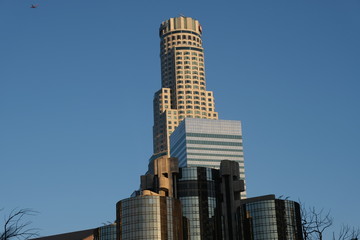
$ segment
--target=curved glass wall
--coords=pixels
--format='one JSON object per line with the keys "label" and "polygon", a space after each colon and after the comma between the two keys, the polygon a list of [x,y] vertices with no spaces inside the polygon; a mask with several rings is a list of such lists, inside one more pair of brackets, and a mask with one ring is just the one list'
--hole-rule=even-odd
{"label": "curved glass wall", "polygon": [[183,216],[187,219],[189,239],[194,240],[207,239],[205,240],[217,239],[221,239],[221,224],[219,224],[220,219],[219,208],[219,198],[215,197],[220,193],[218,180],[219,178],[219,170],[202,167],[189,167],[180,169],[180,175],[178,185],[178,196],[181,201],[182,205]]}
{"label": "curved glass wall", "polygon": [[182,225],[181,206],[179,200],[170,197],[158,196],[139,196],[136,197],[125,199],[117,203],[117,235],[118,240],[130,240],[134,239],[138,240],[143,239],[149,240],[167,239],[182,240]]}
{"label": "curved glass wall", "polygon": [[245,222],[244,227],[245,227],[244,232],[246,236],[245,239],[258,240],[276,240],[280,239],[295,240],[302,240],[301,222],[299,204],[292,201],[275,199],[273,200],[264,200],[253,202],[243,204]]}

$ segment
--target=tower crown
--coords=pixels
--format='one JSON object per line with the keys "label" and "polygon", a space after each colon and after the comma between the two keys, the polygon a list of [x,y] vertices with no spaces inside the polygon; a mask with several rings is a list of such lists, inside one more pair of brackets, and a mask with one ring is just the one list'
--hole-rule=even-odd
{"label": "tower crown", "polygon": [[162,38],[175,31],[181,31],[177,33],[179,33],[183,32],[188,33],[192,33],[201,37],[202,33],[202,28],[198,20],[193,19],[193,18],[181,16],[182,17],[171,18],[161,23],[160,27],[159,32],[160,37]]}

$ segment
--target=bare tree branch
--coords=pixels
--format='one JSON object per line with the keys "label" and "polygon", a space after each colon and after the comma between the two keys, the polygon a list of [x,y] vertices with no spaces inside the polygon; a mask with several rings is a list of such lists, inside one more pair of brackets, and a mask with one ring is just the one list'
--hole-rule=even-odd
{"label": "bare tree branch", "polygon": [[[26,221],[25,217],[34,215],[38,213],[30,209],[15,209],[10,212],[10,214],[4,217],[4,223],[3,227],[2,232],[0,230],[0,240],[8,240],[14,238],[18,239],[19,240],[26,240],[30,238],[38,236],[38,229],[32,228],[30,228],[31,221]],[[1,208],[0,211],[2,210]]]}
{"label": "bare tree branch", "polygon": [[338,234],[338,236],[335,235],[335,233],[333,233],[333,240],[357,240],[360,235],[360,229],[358,228],[352,228],[348,225],[342,225]]}
{"label": "bare tree branch", "polygon": [[314,207],[310,208],[306,208],[304,204],[301,204],[302,226],[303,230],[304,240],[323,240],[323,237],[325,230],[329,228],[333,223],[333,219],[330,214],[330,211],[324,213],[324,210],[317,211]]}

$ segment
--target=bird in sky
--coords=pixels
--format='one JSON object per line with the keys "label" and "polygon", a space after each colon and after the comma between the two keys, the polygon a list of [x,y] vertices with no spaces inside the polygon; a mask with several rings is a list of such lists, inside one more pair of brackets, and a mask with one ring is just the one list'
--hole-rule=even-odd
{"label": "bird in sky", "polygon": [[39,5],[40,4],[31,4],[30,8],[37,8]]}

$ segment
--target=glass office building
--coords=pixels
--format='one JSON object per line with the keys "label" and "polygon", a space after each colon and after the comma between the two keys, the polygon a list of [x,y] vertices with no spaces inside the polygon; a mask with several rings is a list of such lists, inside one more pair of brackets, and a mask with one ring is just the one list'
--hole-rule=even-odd
{"label": "glass office building", "polygon": [[244,200],[242,205],[243,223],[243,230],[245,239],[254,240],[303,240],[301,224],[300,205],[296,202],[288,200],[275,199],[275,195],[268,195],[266,196],[252,198]]}
{"label": "glass office building", "polygon": [[183,215],[187,221],[187,226],[189,237],[188,239],[195,240],[205,240],[222,239],[221,236],[220,199],[219,170],[201,167],[186,167],[180,169],[180,175],[178,183],[178,196],[182,204]]}
{"label": "glass office building", "polygon": [[[180,124],[170,137],[170,153],[171,157],[176,157],[179,161],[179,167],[189,167],[198,166],[219,169],[221,160],[230,160],[239,163],[240,179],[245,180],[245,175],[243,149],[242,139],[241,122],[232,120],[218,120],[206,119],[186,118]],[[242,197],[246,198],[246,192],[242,192]]]}
{"label": "glass office building", "polygon": [[182,229],[182,222],[181,205],[179,200],[171,197],[159,196],[139,196],[137,197],[129,198],[122,200],[117,203],[117,218],[116,222],[117,226],[117,240],[158,240],[162,239],[171,240],[183,240]]}

